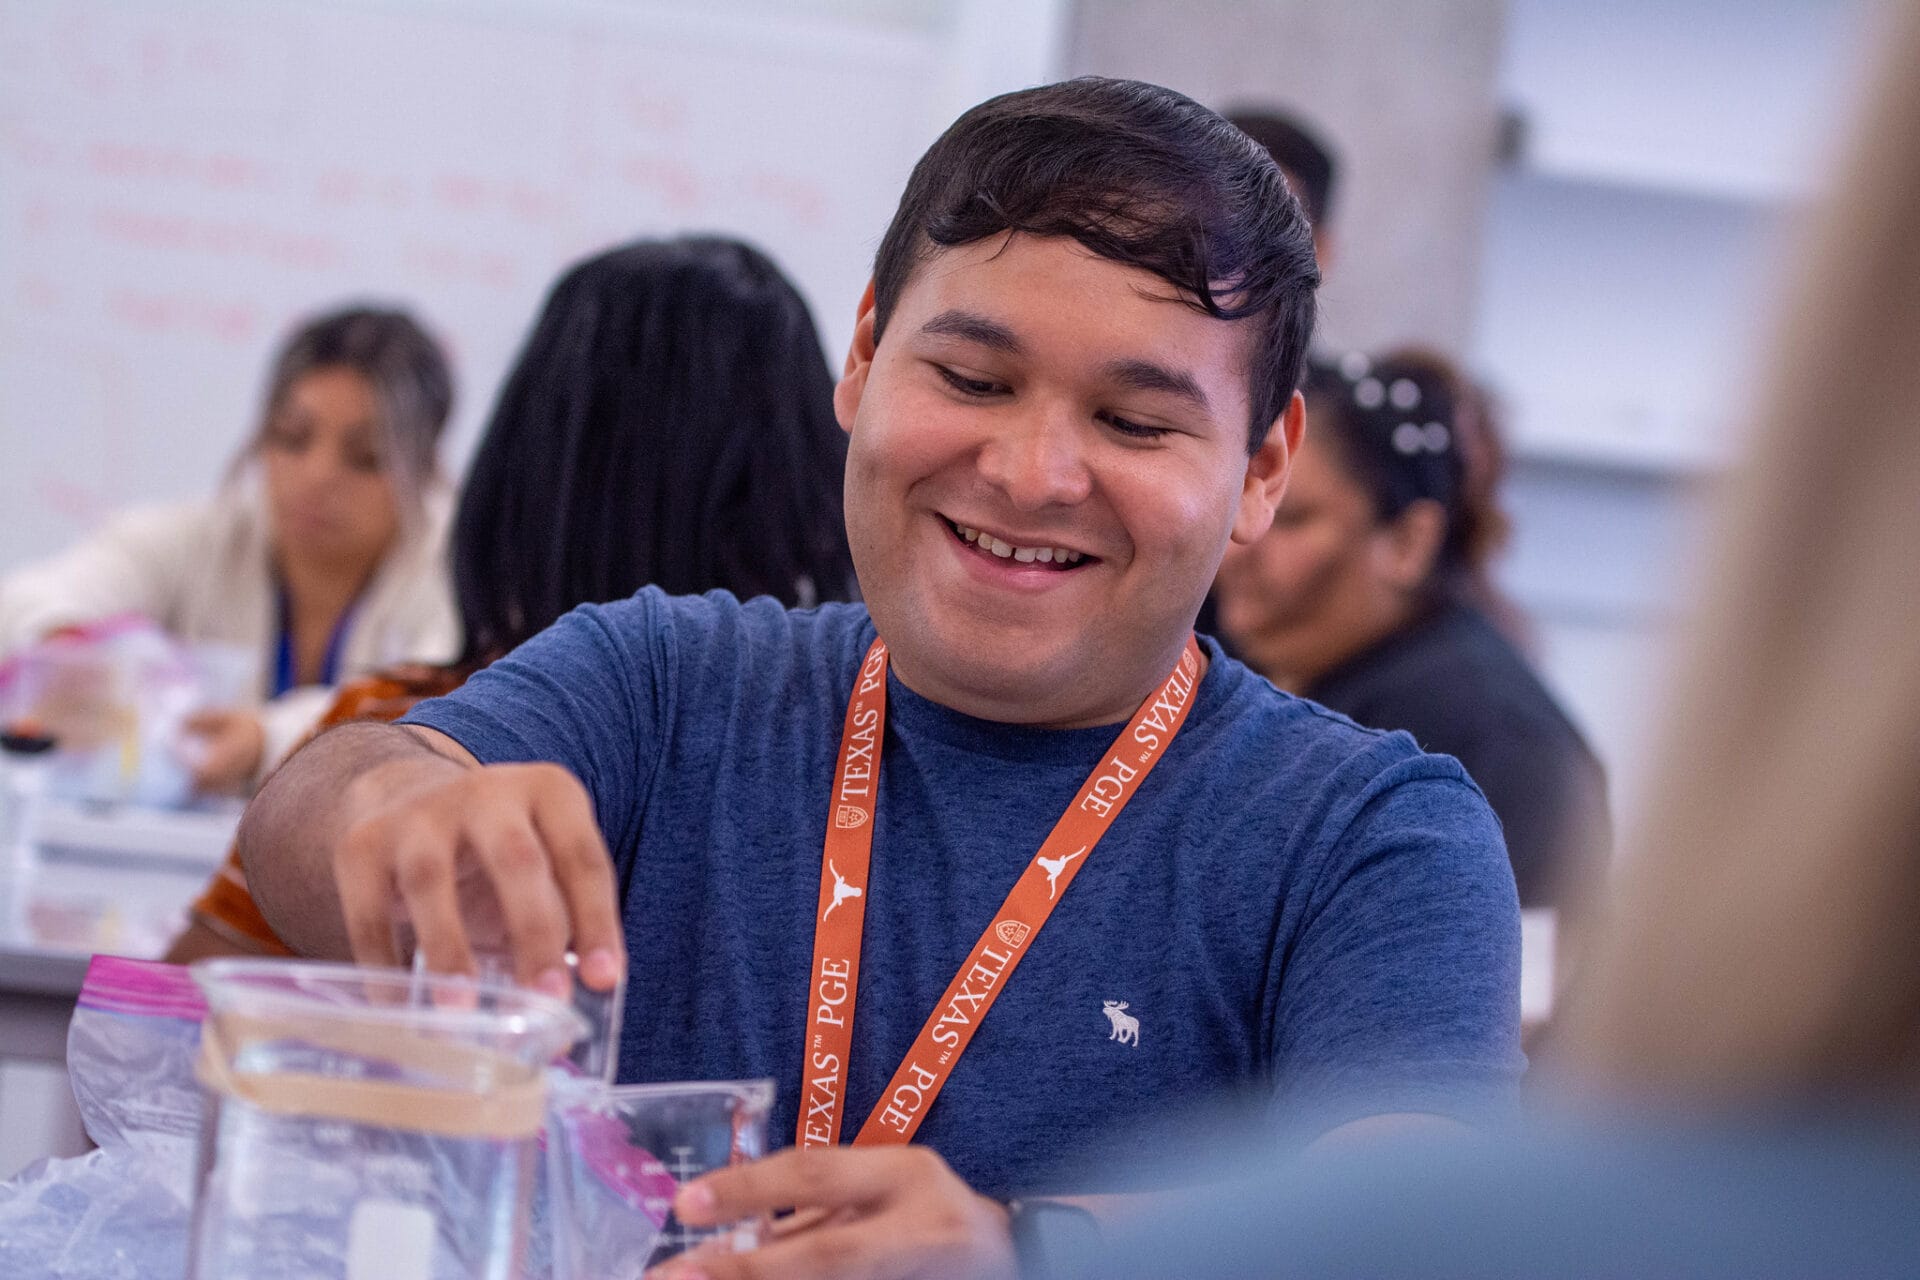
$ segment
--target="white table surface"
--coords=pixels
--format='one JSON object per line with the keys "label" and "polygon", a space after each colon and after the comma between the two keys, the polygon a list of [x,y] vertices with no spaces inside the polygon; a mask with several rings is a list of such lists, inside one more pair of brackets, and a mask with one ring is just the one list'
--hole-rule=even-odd
{"label": "white table surface", "polygon": [[161,955],[185,919],[185,911],[231,843],[238,812],[186,812],[73,806],[47,800],[36,817],[37,842],[29,855],[0,845],[0,1179],[44,1155],[78,1155],[88,1144],[64,1072],[67,1028],[89,962],[96,952],[151,958]]}
{"label": "white table surface", "polygon": [[31,856],[0,855],[0,1057],[57,1062],[64,1059],[65,1024],[90,959],[96,952],[152,959],[160,955],[185,921],[185,910],[229,848],[238,812],[176,812],[83,808],[48,802],[40,815],[38,844]]}

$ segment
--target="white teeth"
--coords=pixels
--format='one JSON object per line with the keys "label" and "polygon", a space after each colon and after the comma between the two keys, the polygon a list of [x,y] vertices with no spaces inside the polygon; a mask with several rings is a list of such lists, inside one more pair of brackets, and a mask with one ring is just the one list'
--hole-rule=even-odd
{"label": "white teeth", "polygon": [[1085,558],[1083,553],[1059,547],[1022,547],[1004,542],[993,535],[956,523],[952,526],[965,542],[975,545],[999,558],[1011,558],[1020,563],[1055,563],[1065,565],[1075,565]]}

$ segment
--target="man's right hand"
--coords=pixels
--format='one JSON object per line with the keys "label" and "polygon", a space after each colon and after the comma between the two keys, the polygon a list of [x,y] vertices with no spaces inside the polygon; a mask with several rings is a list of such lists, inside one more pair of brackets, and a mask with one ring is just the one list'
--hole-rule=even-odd
{"label": "man's right hand", "polygon": [[609,990],[626,969],[624,940],[613,870],[588,792],[570,772],[552,764],[481,765],[453,739],[424,727],[351,724],[322,734],[272,776],[243,817],[238,843],[249,887],[277,933],[302,954],[350,956],[363,964],[400,964],[396,925],[410,925],[418,951],[433,972],[473,973],[476,949],[510,952],[515,981],[565,995],[569,987],[564,956],[570,945],[580,956],[580,977],[590,988]]}
{"label": "man's right hand", "polygon": [[516,981],[563,997],[571,987],[564,956],[570,944],[579,953],[581,979],[594,989],[609,989],[625,969],[624,943],[611,864],[590,800],[579,780],[552,764],[463,765],[450,760],[438,777],[383,787],[379,769],[354,782],[359,802],[333,853],[333,870],[354,958],[362,963],[398,965],[395,920],[409,921],[429,971],[447,973],[473,972],[475,947],[511,953]]}

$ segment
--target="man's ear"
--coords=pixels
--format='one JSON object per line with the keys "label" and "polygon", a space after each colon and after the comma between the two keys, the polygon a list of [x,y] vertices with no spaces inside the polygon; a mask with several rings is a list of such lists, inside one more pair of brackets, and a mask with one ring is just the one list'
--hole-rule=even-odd
{"label": "man's ear", "polygon": [[1428,582],[1438,562],[1447,533],[1447,520],[1444,508],[1436,500],[1420,499],[1410,504],[1400,515],[1382,526],[1380,546],[1383,575],[1392,586],[1407,592],[1419,590]]}
{"label": "man's ear", "polygon": [[834,407],[836,418],[843,431],[851,433],[876,349],[875,327],[875,288],[871,278],[861,296],[856,315],[856,325],[841,377],[834,391]]}
{"label": "man's ear", "polygon": [[1238,509],[1231,533],[1233,542],[1248,546],[1262,537],[1271,527],[1275,513],[1285,490],[1293,458],[1303,441],[1305,426],[1303,397],[1296,391],[1280,415],[1271,426],[1264,441],[1249,459]]}

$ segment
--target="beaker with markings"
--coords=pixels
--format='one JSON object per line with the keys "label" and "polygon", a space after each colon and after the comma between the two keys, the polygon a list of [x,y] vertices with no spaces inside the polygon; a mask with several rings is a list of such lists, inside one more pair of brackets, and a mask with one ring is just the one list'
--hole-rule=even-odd
{"label": "beaker with markings", "polygon": [[280,1280],[296,1276],[345,1280],[509,1280],[521,1272],[547,1099],[546,1066],[586,1032],[580,1017],[560,1001],[507,985],[351,967],[271,960],[215,960],[193,966],[207,1003],[198,1069],[210,1101],[202,1135],[189,1271],[194,1280]]}
{"label": "beaker with markings", "polygon": [[706,1229],[687,1227],[672,1214],[672,1203],[681,1184],[717,1169],[743,1164],[767,1154],[767,1123],[776,1088],[771,1080],[635,1084],[607,1087],[597,1081],[570,1081],[557,1091],[549,1123],[548,1151],[555,1208],[553,1243],[555,1280],[638,1280],[651,1266],[704,1243],[731,1249],[749,1249],[759,1242],[761,1223],[755,1220]]}

